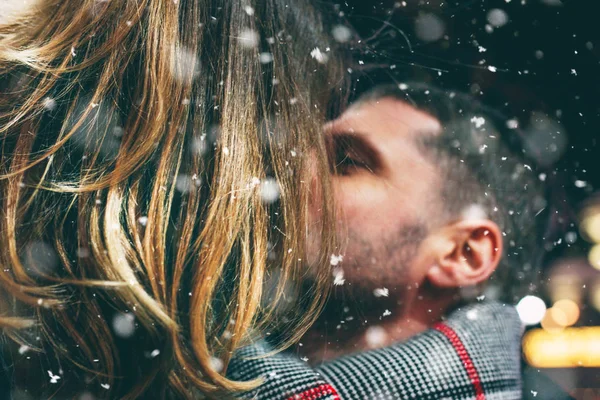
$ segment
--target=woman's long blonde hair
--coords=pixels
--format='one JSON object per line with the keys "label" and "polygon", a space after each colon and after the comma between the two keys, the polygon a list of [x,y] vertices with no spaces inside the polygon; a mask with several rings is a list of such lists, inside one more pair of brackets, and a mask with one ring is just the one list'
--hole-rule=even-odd
{"label": "woman's long blonde hair", "polygon": [[[226,379],[224,371],[233,351],[250,339],[252,332],[274,328],[274,322],[286,322],[286,331],[299,334],[311,324],[327,293],[329,271],[321,269],[301,317],[278,314],[279,304],[289,301],[287,286],[303,274],[309,183],[307,161],[316,153],[318,175],[327,173],[323,142],[319,134],[328,95],[339,70],[319,14],[304,1],[263,0],[255,4],[242,0],[39,0],[36,6],[0,26],[0,322],[6,340],[1,357],[10,367],[15,388],[33,396],[74,395],[84,390],[103,398],[197,398],[201,393],[213,397],[252,386]],[[321,264],[325,264],[333,248],[331,205],[323,201]],[[330,191],[326,180],[320,180],[322,200],[328,199]],[[266,265],[269,253],[279,253],[275,267]],[[266,299],[263,284],[275,280]]]}

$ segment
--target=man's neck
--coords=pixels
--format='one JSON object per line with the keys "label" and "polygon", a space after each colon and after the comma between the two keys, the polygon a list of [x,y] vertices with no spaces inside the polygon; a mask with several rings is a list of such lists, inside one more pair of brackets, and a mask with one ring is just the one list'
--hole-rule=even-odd
{"label": "man's neck", "polygon": [[427,329],[442,318],[450,301],[446,296],[436,296],[436,299],[418,294],[412,298],[400,302],[389,298],[383,299],[379,302],[374,302],[363,308],[358,305],[353,306],[334,299],[330,301],[325,310],[317,322],[302,339],[298,346],[299,355],[307,358],[310,364],[315,365],[344,355],[376,348],[388,346],[394,343],[403,341]]}

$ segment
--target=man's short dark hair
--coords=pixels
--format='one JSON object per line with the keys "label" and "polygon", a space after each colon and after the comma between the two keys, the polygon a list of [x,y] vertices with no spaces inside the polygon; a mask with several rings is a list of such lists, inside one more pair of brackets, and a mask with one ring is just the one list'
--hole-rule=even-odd
{"label": "man's short dark hair", "polygon": [[502,231],[504,243],[504,253],[497,271],[490,279],[490,284],[500,289],[498,297],[506,301],[515,301],[528,291],[537,280],[544,253],[543,237],[547,228],[546,189],[533,161],[529,158],[523,145],[523,134],[514,123],[496,111],[485,106],[469,95],[446,91],[418,83],[379,86],[362,96],[359,101],[374,101],[386,97],[392,97],[406,102],[438,119],[443,128],[442,135],[425,136],[419,143],[425,154],[438,168],[443,175],[440,194],[444,204],[443,213],[446,219],[457,219],[468,206],[479,206],[490,219],[497,223]]}

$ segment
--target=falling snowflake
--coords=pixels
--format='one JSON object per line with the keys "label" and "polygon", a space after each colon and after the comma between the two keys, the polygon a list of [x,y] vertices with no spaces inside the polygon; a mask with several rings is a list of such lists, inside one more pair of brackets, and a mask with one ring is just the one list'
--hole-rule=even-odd
{"label": "falling snowflake", "polygon": [[332,266],[336,266],[341,262],[343,261],[343,255],[334,255],[332,254],[330,259],[330,263]]}
{"label": "falling snowflake", "polygon": [[267,52],[263,52],[259,54],[259,59],[262,64],[267,64],[272,62],[273,60],[273,56],[271,53]]}
{"label": "falling snowflake", "polygon": [[221,372],[223,369],[224,365],[223,361],[219,358],[215,357],[211,357],[210,360],[211,367],[214,371],[219,372]]}
{"label": "falling snowflake", "polygon": [[280,187],[278,182],[273,178],[265,178],[260,184],[260,195],[263,202],[269,204],[273,203],[279,199],[280,195]]}
{"label": "falling snowflake", "polygon": [[572,244],[576,242],[577,240],[577,233],[572,231],[565,233],[565,241],[570,244]]}
{"label": "falling snowflake", "polygon": [[506,124],[507,128],[512,129],[517,129],[519,125],[518,120],[516,119],[512,119],[507,121],[506,120]]}
{"label": "falling snowflake", "polygon": [[472,320],[476,320],[478,316],[477,310],[469,310],[466,315],[467,319]]}
{"label": "falling snowflake", "polygon": [[28,272],[37,276],[45,276],[52,273],[59,263],[58,255],[56,253],[52,245],[49,244],[42,241],[33,241],[25,246],[23,250],[23,262]]}
{"label": "falling snowflake", "polygon": [[387,339],[387,333],[382,327],[378,326],[374,326],[368,328],[365,334],[365,339],[368,346],[373,348],[378,347],[384,345]]}
{"label": "falling snowflake", "polygon": [[245,11],[247,15],[251,16],[254,15],[255,11],[254,8],[248,5],[244,7],[244,11]]}
{"label": "falling snowflake", "polygon": [[54,384],[58,382],[61,378],[59,375],[54,375],[52,371],[49,370],[47,371],[50,378],[50,383]]}
{"label": "falling snowflake", "polygon": [[258,46],[259,41],[260,37],[256,31],[252,29],[245,29],[240,32],[238,39],[242,47],[249,48],[254,48]]}
{"label": "falling snowflake", "polygon": [[334,268],[333,273],[334,280],[333,285],[338,286],[344,285],[345,281],[344,274],[344,272],[342,268]]}
{"label": "falling snowflake", "polygon": [[318,47],[315,47],[311,52],[310,54],[312,58],[313,58],[319,63],[323,64],[327,63],[328,59],[328,58],[327,54],[323,53]]}
{"label": "falling snowflake", "polygon": [[249,182],[249,187],[252,188],[257,186],[260,185],[261,181],[258,177],[252,177],[250,183]]}
{"label": "falling snowflake", "polygon": [[383,287],[384,288],[378,288],[374,289],[373,293],[375,297],[388,297],[389,295],[389,291],[387,288]]}
{"label": "falling snowflake", "polygon": [[193,185],[192,180],[190,176],[186,174],[179,174],[176,179],[176,188],[180,193],[184,194],[189,193]]}
{"label": "falling snowflake", "polygon": [[200,187],[202,183],[202,179],[195,173],[194,173],[191,178],[193,182],[196,187]]}
{"label": "falling snowflake", "polygon": [[489,11],[487,15],[487,19],[490,25],[496,28],[498,28],[504,26],[509,20],[508,14],[503,10],[499,9],[496,8]]}
{"label": "falling snowflake", "polygon": [[120,138],[123,136],[125,132],[123,127],[117,126],[115,126],[112,133],[114,137]]}
{"label": "falling snowflake", "polygon": [[335,40],[340,43],[344,43],[349,41],[351,39],[352,35],[351,30],[347,27],[343,25],[336,25],[332,30],[332,34]]}
{"label": "falling snowflake", "polygon": [[185,81],[191,77],[197,77],[200,73],[200,60],[195,50],[184,47],[178,43],[175,43],[173,50],[173,61],[169,65],[171,74],[177,81],[181,82]]}
{"label": "falling snowflake", "polygon": [[204,155],[208,149],[208,145],[206,139],[206,134],[204,134],[199,137],[194,138],[192,145],[193,150],[200,155]]}
{"label": "falling snowflake", "polygon": [[133,314],[127,313],[119,313],[114,316],[112,322],[112,326],[114,331],[116,335],[122,338],[128,338],[132,337],[135,331],[135,318]]}
{"label": "falling snowflake", "polygon": [[470,121],[475,124],[475,127],[478,128],[482,127],[485,123],[485,118],[483,117],[481,117],[473,116]]}
{"label": "falling snowflake", "polygon": [[56,107],[57,103],[55,99],[49,97],[45,97],[42,103],[42,104],[45,110],[50,111],[52,111],[56,109]]}
{"label": "falling snowflake", "polygon": [[427,13],[422,13],[416,18],[415,23],[415,33],[417,37],[421,40],[425,42],[432,42],[436,41],[440,39],[444,36],[445,30],[445,25],[442,19],[435,14]]}

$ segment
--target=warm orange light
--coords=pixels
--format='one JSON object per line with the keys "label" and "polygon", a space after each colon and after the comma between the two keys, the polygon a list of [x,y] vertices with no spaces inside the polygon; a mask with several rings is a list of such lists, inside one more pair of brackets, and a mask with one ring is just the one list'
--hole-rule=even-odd
{"label": "warm orange light", "polygon": [[558,310],[562,311],[562,313],[565,319],[559,322],[564,322],[564,326],[572,326],[578,321],[580,314],[579,306],[574,301],[567,299],[563,299],[556,302],[552,308]]}
{"label": "warm orange light", "polygon": [[591,289],[590,290],[590,299],[591,303],[596,309],[596,310],[600,311],[600,280],[597,280],[593,285]]}
{"label": "warm orange light", "polygon": [[580,228],[583,234],[592,241],[596,243],[600,243],[600,212],[597,208],[592,210],[588,211],[587,215],[585,215],[581,221]]}
{"label": "warm orange light", "polygon": [[588,254],[588,260],[591,266],[599,270],[600,270],[600,244],[595,244],[590,250]]}
{"label": "warm orange light", "polygon": [[523,351],[526,359],[531,366],[542,368],[559,368],[582,367],[600,367],[600,327],[587,327],[583,328],[567,328],[560,332],[549,332],[543,329],[533,329],[526,334],[523,339]]}
{"label": "warm orange light", "polygon": [[552,307],[547,310],[541,322],[541,325],[544,330],[551,332],[555,332],[560,331],[566,327],[568,319],[565,313],[560,309]]}

